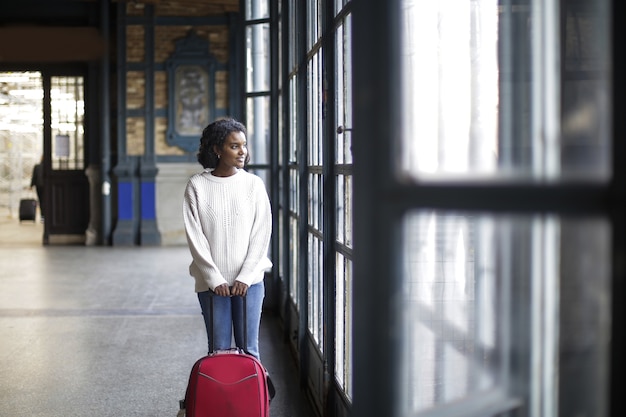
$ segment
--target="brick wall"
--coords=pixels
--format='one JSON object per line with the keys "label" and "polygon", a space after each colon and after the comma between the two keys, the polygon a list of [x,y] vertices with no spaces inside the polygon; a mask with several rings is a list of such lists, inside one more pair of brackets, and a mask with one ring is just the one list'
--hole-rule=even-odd
{"label": "brick wall", "polygon": [[[229,30],[228,26],[155,25],[154,30],[154,61],[157,66],[165,63],[175,50],[175,43],[193,31],[199,36],[208,40],[210,52],[219,63],[226,64],[229,59]],[[153,5],[155,17],[185,17],[218,16],[239,11],[239,0],[144,0],[134,4],[130,1],[126,7],[128,16],[144,16],[146,9],[143,3]],[[145,44],[146,28],[138,23],[126,26],[126,59],[128,63],[140,64],[145,62],[146,56]],[[127,71],[126,100],[127,109],[145,109],[145,99],[146,77],[144,71]],[[128,155],[142,155],[145,151],[145,117],[127,117],[126,142]],[[155,151],[157,155],[182,155],[186,153],[179,148],[170,146],[166,142],[167,118],[157,117],[155,121]],[[155,82],[154,101],[155,110],[163,110],[167,115],[168,99],[168,76],[166,71],[153,69]],[[215,79],[215,104],[218,109],[228,108],[228,71],[217,71]]]}

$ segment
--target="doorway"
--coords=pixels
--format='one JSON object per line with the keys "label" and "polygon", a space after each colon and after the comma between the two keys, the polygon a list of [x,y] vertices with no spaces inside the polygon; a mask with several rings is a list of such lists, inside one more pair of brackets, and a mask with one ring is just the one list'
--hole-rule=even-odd
{"label": "doorway", "polygon": [[[22,72],[0,72],[0,213],[4,232],[0,232],[0,242],[44,243],[79,244],[84,243],[89,217],[89,187],[85,172],[85,77],[79,73],[59,73],[51,71],[26,71]],[[39,201],[36,219],[30,222],[20,221],[19,214],[20,199],[33,198]],[[43,166],[44,191],[39,199],[31,182],[33,168],[40,160]]]}
{"label": "doorway", "polygon": [[43,237],[43,227],[39,206],[35,221],[19,221],[19,204],[21,199],[26,198],[37,199],[35,189],[30,187],[33,168],[40,160],[43,154],[43,80],[41,72],[0,72],[0,244],[41,244]]}

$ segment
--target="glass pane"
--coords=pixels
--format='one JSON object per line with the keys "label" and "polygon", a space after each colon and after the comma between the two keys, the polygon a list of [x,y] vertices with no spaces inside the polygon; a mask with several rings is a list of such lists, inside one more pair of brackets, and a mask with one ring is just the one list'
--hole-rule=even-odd
{"label": "glass pane", "polygon": [[270,56],[269,33],[269,23],[251,25],[246,27],[246,49],[247,55],[246,92],[261,92],[268,91],[270,87]]}
{"label": "glass pane", "polygon": [[345,177],[339,174],[336,178],[336,196],[337,206],[336,210],[337,214],[336,219],[336,238],[337,242],[342,243],[346,241],[345,226],[345,214],[347,210],[346,203],[344,199],[347,194],[345,187]]}
{"label": "glass pane", "polygon": [[345,175],[345,193],[343,197],[344,203],[343,205],[345,210],[343,214],[345,222],[344,221],[345,233],[344,232],[345,239],[344,244],[349,248],[353,248],[353,213],[352,215],[353,207],[353,175]]}
{"label": "glass pane", "polygon": [[579,0],[531,2],[527,4],[511,1],[481,0],[466,2],[402,0],[402,34],[403,106],[407,111],[404,120],[398,174],[419,179],[501,178],[503,174],[514,178],[563,180],[570,179],[605,181],[610,177],[610,121],[609,37],[608,1]]}
{"label": "glass pane", "polygon": [[344,245],[349,248],[352,248],[352,175],[336,175],[336,198],[337,202],[336,217],[336,223],[337,233],[336,238],[337,242]]}
{"label": "glass pane", "polygon": [[288,8],[289,15],[288,24],[288,35],[291,42],[288,42],[288,49],[286,52],[288,56],[288,63],[290,71],[296,68],[297,64],[298,57],[297,53],[297,47],[298,43],[297,41],[299,32],[297,27],[298,25],[296,2],[295,0],[288,0],[289,3]]}
{"label": "glass pane", "polygon": [[352,400],[352,262],[339,253],[337,253],[336,260],[336,302],[335,306],[336,316],[335,352],[336,350],[335,372],[335,376],[340,386],[349,399]]}
{"label": "glass pane", "polygon": [[309,50],[317,43],[320,37],[322,30],[322,9],[321,4],[322,0],[310,0],[306,2],[307,12],[307,46]]}
{"label": "glass pane", "polygon": [[351,64],[352,60],[351,55],[351,17],[349,14],[342,25],[337,28],[336,47],[336,105],[337,131],[336,162],[340,164],[352,164],[352,145],[351,140],[352,124],[352,71]]}
{"label": "glass pane", "polygon": [[[610,233],[606,222],[598,219],[576,220],[542,216],[513,218],[414,211],[403,219],[403,286],[406,290],[401,311],[403,356],[397,359],[404,391],[399,394],[404,416],[414,413],[497,393],[490,415],[516,409],[516,415],[606,415],[610,326]],[[519,398],[526,398],[527,404],[519,404]]]}
{"label": "glass pane", "polygon": [[84,86],[83,77],[65,77],[51,77],[51,88],[50,92],[51,104],[52,168],[56,170],[84,170]]}
{"label": "glass pane", "polygon": [[270,98],[266,96],[254,97],[247,99],[247,134],[248,149],[250,156],[250,164],[268,164],[270,160],[270,138],[269,134],[270,110],[269,108]]}
{"label": "glass pane", "polygon": [[322,51],[318,52],[311,59],[308,66],[307,93],[307,103],[308,119],[311,122],[307,124],[308,158],[309,166],[321,166],[323,159],[322,133],[323,119],[323,111],[322,106],[323,102],[322,67]]}
{"label": "glass pane", "polygon": [[348,3],[349,0],[334,0],[334,5],[335,15],[336,15],[343,10],[344,6]]}
{"label": "glass pane", "polygon": [[297,311],[300,311],[300,300],[298,296],[299,277],[298,273],[299,263],[299,247],[298,220],[294,217],[290,217],[289,244],[290,254],[294,254],[288,257],[290,266],[289,283],[289,290],[291,299],[295,306]]}
{"label": "glass pane", "polygon": [[245,16],[246,20],[261,19],[269,18],[269,0],[246,0],[245,5]]}
{"label": "glass pane", "polygon": [[297,290],[299,282],[298,270],[299,250],[298,217],[299,209],[299,178],[297,164],[298,140],[297,110],[298,105],[297,94],[297,77],[294,75],[289,81],[288,87],[290,120],[287,121],[289,133],[288,142],[288,158],[289,184],[288,183],[289,197],[288,204],[290,219],[290,228],[289,232],[290,246],[290,254],[288,257],[291,268],[289,272],[290,285],[289,288],[292,301],[300,312],[300,300],[298,296]]}
{"label": "glass pane", "polygon": [[297,169],[289,169],[289,221],[290,225],[289,236],[290,243],[289,247],[290,251],[289,262],[291,267],[289,273],[290,284],[289,288],[291,298],[299,311],[300,306],[300,300],[297,291],[299,283],[298,263],[299,257],[299,249],[298,216],[299,212],[298,208],[299,200],[299,177]]}
{"label": "glass pane", "polygon": [[279,240],[278,247],[279,249],[278,258],[280,261],[275,264],[275,268],[278,268],[278,274],[281,286],[286,289],[286,277],[288,277],[284,262],[282,260],[286,259],[285,244],[287,241],[287,233],[285,229],[285,225],[283,220],[286,215],[284,208],[281,204],[278,209],[278,223],[273,227],[277,229],[275,236],[277,236]]}
{"label": "glass pane", "polygon": [[289,138],[288,161],[290,163],[296,163],[297,159],[297,133],[298,129],[297,120],[297,81],[297,77],[295,76],[289,80],[289,108],[290,120],[288,121],[290,134]]}
{"label": "glass pane", "polygon": [[308,201],[308,219],[309,239],[308,255],[309,271],[308,275],[309,315],[309,329],[321,350],[323,347],[323,333],[322,329],[323,317],[323,244],[322,240],[323,220],[323,198],[322,185],[323,183],[321,174],[308,174],[308,188],[309,192]]}
{"label": "glass pane", "polygon": [[563,29],[565,33],[562,42],[564,47],[562,91],[562,133],[561,156],[564,175],[584,177],[590,174],[598,178],[609,178],[611,121],[609,107],[611,86],[608,73],[610,61],[608,36],[609,32],[608,2],[593,0],[576,1],[570,0],[564,3],[565,20]]}
{"label": "glass pane", "polygon": [[309,232],[308,240],[308,326],[312,336],[320,350],[324,351],[323,313],[323,243],[321,238]]}

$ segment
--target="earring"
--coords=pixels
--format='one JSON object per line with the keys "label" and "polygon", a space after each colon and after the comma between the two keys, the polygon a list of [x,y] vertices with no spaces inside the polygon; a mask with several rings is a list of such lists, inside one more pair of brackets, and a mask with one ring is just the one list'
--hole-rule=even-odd
{"label": "earring", "polygon": [[218,159],[222,158],[221,157],[221,155],[219,154],[217,154]]}

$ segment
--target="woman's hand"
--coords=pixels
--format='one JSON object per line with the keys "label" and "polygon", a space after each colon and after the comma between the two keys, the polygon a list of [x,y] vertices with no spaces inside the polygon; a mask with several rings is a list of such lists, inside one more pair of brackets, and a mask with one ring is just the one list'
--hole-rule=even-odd
{"label": "woman's hand", "polygon": [[214,292],[216,295],[223,296],[231,296],[231,292],[229,287],[228,284],[225,283],[215,288]]}
{"label": "woman's hand", "polygon": [[234,296],[243,296],[247,295],[248,285],[244,283],[236,280],[231,290],[231,295]]}
{"label": "woman's hand", "polygon": [[219,286],[215,288],[214,293],[220,296],[244,296],[247,294],[248,286],[244,283],[239,281],[235,281],[234,285],[230,288],[226,283]]}

